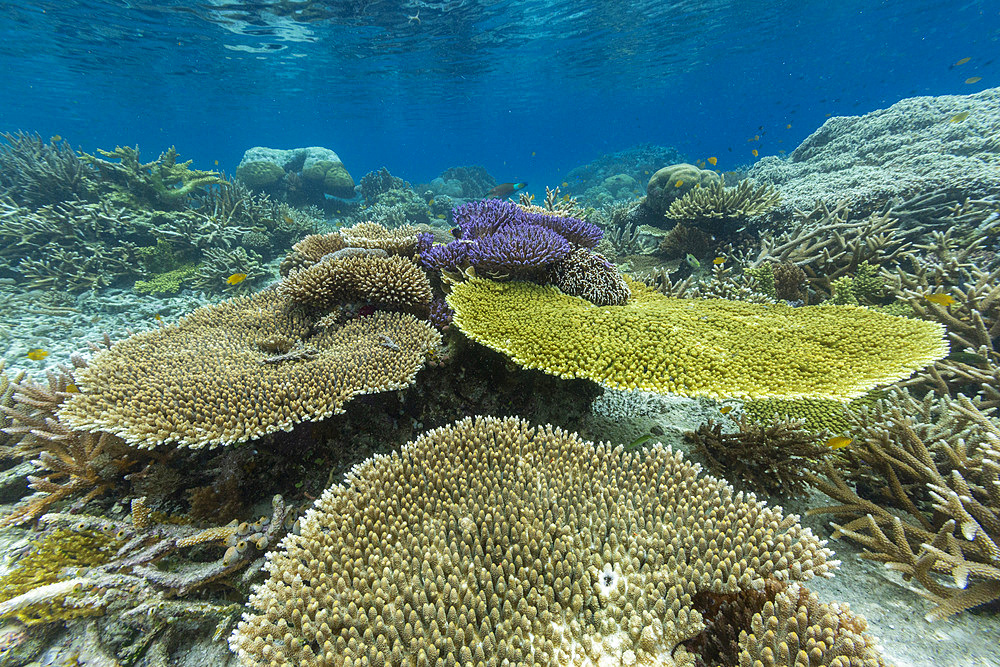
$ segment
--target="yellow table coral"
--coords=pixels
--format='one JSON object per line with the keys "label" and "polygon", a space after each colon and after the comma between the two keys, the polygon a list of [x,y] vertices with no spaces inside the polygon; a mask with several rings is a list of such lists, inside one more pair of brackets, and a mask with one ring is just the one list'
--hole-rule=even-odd
{"label": "yellow table coral", "polygon": [[497,282],[473,277],[454,285],[446,300],[455,312],[454,324],[470,338],[506,355],[525,368],[537,369],[565,378],[586,378],[612,388],[715,397],[782,398],[821,397],[845,401],[859,396],[876,385],[897,381],[947,354],[943,328],[935,323],[890,316],[861,307],[832,306],[794,307],[729,301],[670,298],[631,280],[632,298],[623,306],[597,306],[552,287],[523,282]]}

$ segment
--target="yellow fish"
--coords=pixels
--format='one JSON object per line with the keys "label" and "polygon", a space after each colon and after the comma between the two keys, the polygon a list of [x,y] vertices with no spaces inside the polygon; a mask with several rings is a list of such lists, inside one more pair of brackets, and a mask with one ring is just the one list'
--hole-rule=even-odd
{"label": "yellow fish", "polygon": [[561,187],[568,187],[568,182],[564,181],[561,183]]}
{"label": "yellow fish", "polygon": [[836,436],[827,440],[826,445],[835,450],[845,448],[853,442],[852,438],[844,436]]}
{"label": "yellow fish", "polygon": [[959,66],[968,62],[971,60],[971,57],[965,57],[955,62],[951,67],[954,67]]}
{"label": "yellow fish", "polygon": [[294,219],[290,216],[286,215],[282,217],[287,224],[292,224],[294,223]]}
{"label": "yellow fish", "polygon": [[684,182],[683,180],[677,180],[677,182],[675,184],[675,188],[679,188],[679,187],[683,186]]}
{"label": "yellow fish", "polygon": [[963,121],[969,117],[970,112],[967,111],[956,114],[949,119],[949,122],[955,123]]}
{"label": "yellow fish", "polygon": [[62,141],[62,139],[61,135],[56,134],[51,137],[50,140],[53,143],[57,143],[61,141]]}
{"label": "yellow fish", "polygon": [[534,151],[532,151],[531,155],[534,156],[536,156],[536,152]]}
{"label": "yellow fish", "polygon": [[718,160],[717,157],[708,157],[707,162],[713,166],[715,166],[716,165]]}
{"label": "yellow fish", "polygon": [[793,124],[789,123],[786,125],[786,129],[791,129],[792,125]]}
{"label": "yellow fish", "polygon": [[219,165],[219,160],[215,159],[217,160],[214,160],[214,165],[217,166]]}
{"label": "yellow fish", "polygon": [[234,273],[225,280],[230,285],[234,285],[238,284],[242,282],[246,279],[247,275],[244,273]]}
{"label": "yellow fish", "polygon": [[982,77],[978,76],[974,76],[966,79],[964,83],[969,84],[973,84],[978,82],[982,80]]}
{"label": "yellow fish", "polygon": [[734,406],[728,405],[721,407],[719,411],[719,412],[724,415],[725,415],[732,411],[733,407]]}
{"label": "yellow fish", "polygon": [[698,168],[703,168],[705,165],[706,164],[704,160],[698,159],[696,162],[696,166],[700,167]]}
{"label": "yellow fish", "polygon": [[757,157],[759,154],[757,149],[753,149],[751,152],[754,157]]}
{"label": "yellow fish", "polygon": [[438,219],[446,219],[446,216],[443,214],[439,214],[435,217]]}
{"label": "yellow fish", "polygon": [[644,170],[644,174],[647,175],[650,173],[649,170]]}
{"label": "yellow fish", "polygon": [[571,197],[567,194],[564,194],[562,198],[563,201],[568,201],[570,198]]}
{"label": "yellow fish", "polygon": [[945,306],[949,306],[955,304],[957,301],[951,295],[943,293],[926,294],[924,297],[926,300],[938,305]]}
{"label": "yellow fish", "polygon": [[433,206],[435,202],[435,201],[432,197],[428,202],[428,206]]}
{"label": "yellow fish", "polygon": [[68,383],[66,386],[65,391],[68,393],[79,393],[79,389],[76,385],[72,383]]}
{"label": "yellow fish", "polygon": [[719,265],[723,264],[726,260],[726,258],[721,256],[713,259],[713,264],[715,265]]}
{"label": "yellow fish", "polygon": [[37,361],[45,359],[49,354],[49,352],[39,348],[30,350],[27,354],[27,356],[30,360]]}

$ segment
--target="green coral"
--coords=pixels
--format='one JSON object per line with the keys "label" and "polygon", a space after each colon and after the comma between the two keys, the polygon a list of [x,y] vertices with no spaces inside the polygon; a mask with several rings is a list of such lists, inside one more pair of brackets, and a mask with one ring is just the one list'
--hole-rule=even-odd
{"label": "green coral", "polygon": [[777,295],[773,264],[766,262],[757,267],[749,267],[744,270],[745,275],[749,277],[752,281],[751,287],[755,291],[777,300]]}
{"label": "green coral", "polygon": [[886,285],[885,281],[879,274],[879,267],[871,265],[867,260],[858,265],[857,270],[854,277],[843,276],[831,282],[831,300],[834,304],[843,305],[871,305],[884,295]]}
{"label": "green coral", "polygon": [[173,270],[157,274],[148,280],[137,280],[132,288],[139,293],[156,295],[177,293],[184,283],[198,275],[200,265],[192,263]]}
{"label": "green coral", "polygon": [[178,164],[176,147],[172,147],[151,162],[143,163],[139,162],[139,152],[137,148],[119,146],[113,151],[97,150],[104,159],[85,153],[81,154],[81,159],[94,166],[100,173],[104,181],[113,184],[117,197],[126,203],[138,208],[149,205],[155,208],[170,210],[184,207],[194,195],[204,193],[207,186],[225,183],[218,172],[191,169],[192,160]]}
{"label": "green coral", "polygon": [[[58,529],[32,544],[32,550],[18,562],[15,568],[0,578],[0,602],[4,602],[44,585],[53,584],[66,578],[66,570],[92,567],[109,561],[119,546],[114,537],[99,532]],[[23,606],[8,614],[27,625],[46,623],[101,613],[100,609],[89,606],[67,605],[60,601]]]}
{"label": "green coral", "polygon": [[875,386],[903,378],[947,354],[943,327],[934,323],[887,316],[870,309],[823,305],[799,308],[718,299],[671,299],[639,283],[628,281],[633,296],[625,305],[600,307],[551,287],[522,282],[500,283],[474,277],[453,285],[446,301],[455,312],[454,324],[470,338],[506,355],[520,365],[565,378],[586,378],[613,388],[697,396],[766,398],[820,397],[844,401],[855,398]]}
{"label": "green coral", "polygon": [[269,160],[259,160],[240,164],[237,169],[235,177],[247,186],[256,189],[266,188],[276,185],[284,176],[286,171],[279,165]]}
{"label": "green coral", "polygon": [[744,401],[743,410],[757,423],[768,423],[779,418],[789,418],[802,420],[806,428],[812,431],[826,430],[835,434],[846,434],[849,429],[849,423],[847,417],[847,408],[856,409],[862,406],[872,407],[888,393],[883,389],[874,389],[848,403],[833,400],[814,398],[805,398],[790,400],[773,398]]}
{"label": "green coral", "polygon": [[177,269],[181,261],[172,245],[164,239],[158,239],[155,246],[143,246],[135,249],[136,257],[143,267],[151,273],[163,273]]}
{"label": "green coral", "polygon": [[831,281],[831,303],[838,305],[850,305],[857,306],[859,303],[854,291],[854,280],[848,276],[844,276]]}

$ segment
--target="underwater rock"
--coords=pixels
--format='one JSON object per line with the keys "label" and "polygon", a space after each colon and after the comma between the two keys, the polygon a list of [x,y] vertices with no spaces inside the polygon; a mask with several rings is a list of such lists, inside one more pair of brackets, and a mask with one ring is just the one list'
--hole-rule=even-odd
{"label": "underwater rock", "polygon": [[795,209],[810,210],[818,199],[830,206],[846,200],[855,215],[862,216],[879,209],[892,198],[910,196],[917,192],[943,188],[953,191],[955,200],[971,197],[981,197],[1000,191],[996,176],[1000,155],[1000,88],[992,88],[973,95],[906,98],[889,107],[860,116],[832,117],[808,137],[785,159],[773,156],[763,158],[751,168],[748,175],[758,183],[774,185],[782,192],[782,203],[770,212],[773,217],[788,218]]}

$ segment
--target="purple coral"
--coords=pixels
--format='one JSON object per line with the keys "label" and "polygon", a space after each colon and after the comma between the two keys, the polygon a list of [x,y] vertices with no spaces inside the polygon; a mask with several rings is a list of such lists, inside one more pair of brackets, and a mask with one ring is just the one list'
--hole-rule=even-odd
{"label": "purple coral", "polygon": [[463,239],[473,239],[499,231],[503,227],[516,225],[524,222],[525,211],[516,204],[507,200],[489,199],[480,201],[471,202],[458,207],[453,210],[454,223],[459,227],[460,232],[459,236]]}
{"label": "purple coral", "polygon": [[536,225],[519,225],[500,229],[502,230],[480,237],[470,246],[469,255],[472,265],[478,269],[491,274],[505,274],[514,277],[521,277],[534,274],[554,263],[568,257],[572,249],[570,243],[561,235],[550,229]]}
{"label": "purple coral", "polygon": [[565,238],[571,243],[588,248],[594,248],[603,237],[603,230],[591,223],[576,218],[524,212],[524,223],[539,225],[553,230]]}

